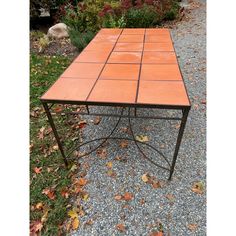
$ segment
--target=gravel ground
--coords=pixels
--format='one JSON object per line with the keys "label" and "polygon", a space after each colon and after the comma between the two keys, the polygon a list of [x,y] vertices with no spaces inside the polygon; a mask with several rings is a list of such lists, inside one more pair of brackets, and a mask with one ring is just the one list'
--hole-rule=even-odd
{"label": "gravel ground", "polygon": [[[108,154],[100,157],[95,153],[81,159],[80,163],[88,169],[86,177],[89,181],[85,188],[89,195],[89,199],[82,203],[85,214],[81,219],[80,227],[71,235],[96,235],[100,236],[117,235],[149,235],[152,231],[157,229],[159,222],[163,225],[165,235],[177,236],[186,235],[206,235],[206,193],[198,194],[191,190],[194,182],[203,182],[206,188],[206,89],[206,57],[205,53],[206,45],[205,28],[206,24],[205,2],[189,1],[194,7],[191,11],[188,21],[179,22],[171,31],[179,61],[193,107],[190,112],[174,174],[171,182],[165,181],[168,176],[166,172],[156,167],[142,158],[136,147],[130,143],[127,148],[119,148],[120,140],[109,141],[104,147]],[[171,156],[173,152],[174,142],[177,136],[178,124],[174,121],[158,121],[140,120],[140,122],[133,121],[135,135],[147,135],[150,143],[158,145],[165,155]],[[87,119],[88,124],[84,130],[83,139],[100,137],[102,134],[106,135],[118,119],[102,118],[100,125],[95,126],[90,118]],[[143,182],[141,176],[146,173],[154,177],[161,182],[161,187],[156,189],[149,184]],[[115,195],[121,195],[125,192],[133,193],[133,198],[130,202],[122,200],[118,201],[114,199]],[[117,129],[120,135],[127,136],[127,120],[124,119]],[[159,163],[163,163],[159,156],[150,150],[146,150]],[[124,224],[125,229],[122,233],[116,229],[116,224]],[[158,112],[150,110],[139,111],[144,115]],[[112,162],[112,173],[105,164]],[[85,224],[92,219],[92,224]]]}

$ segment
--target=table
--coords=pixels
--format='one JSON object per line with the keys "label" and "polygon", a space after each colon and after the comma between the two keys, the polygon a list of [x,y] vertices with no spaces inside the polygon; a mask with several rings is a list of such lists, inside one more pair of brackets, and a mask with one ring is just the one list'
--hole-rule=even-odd
{"label": "table", "polygon": [[[50,111],[51,106],[55,104],[72,104],[85,105],[87,109],[85,113],[80,113],[87,115],[99,115],[90,113],[89,105],[122,107],[121,115],[113,115],[119,118],[118,123],[122,117],[129,118],[129,126],[132,137],[127,139],[134,142],[143,156],[157,166],[169,171],[169,181],[172,177],[189,111],[191,106],[176,56],[170,33],[168,29],[164,28],[146,28],[134,29],[126,28],[122,29],[114,28],[110,29],[104,28],[99,31],[94,38],[57,80],[43,95],[40,99],[43,105],[66,166],[68,164],[67,157],[62,142],[59,136]],[[170,163],[160,151],[151,145],[138,141],[135,137],[130,120],[135,118],[142,118],[172,120],[177,120],[181,121],[172,161]],[[138,112],[139,108],[147,108],[181,110],[181,117],[145,116],[141,116]],[[158,165],[150,158],[145,154],[141,147],[143,145],[148,145],[160,154],[168,163],[168,168]],[[120,139],[117,137],[111,137],[118,125],[117,123],[113,130],[107,137],[91,140],[85,144],[79,144],[78,148],[89,143],[101,140],[103,144],[107,139]],[[128,115],[123,114],[124,109],[128,109]],[[114,116],[111,114],[98,114],[106,116]],[[98,147],[85,154],[86,155],[96,150]]]}

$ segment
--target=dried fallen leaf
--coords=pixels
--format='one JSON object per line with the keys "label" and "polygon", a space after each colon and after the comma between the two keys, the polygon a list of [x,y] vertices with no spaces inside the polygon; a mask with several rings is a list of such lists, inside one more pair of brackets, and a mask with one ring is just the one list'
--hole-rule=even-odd
{"label": "dried fallen leaf", "polygon": [[39,210],[43,209],[43,204],[44,203],[40,202],[38,203],[37,203],[35,207],[37,207],[35,208]]}
{"label": "dried fallen leaf", "polygon": [[158,181],[153,181],[152,186],[154,189],[160,188],[161,186],[160,182]]}
{"label": "dried fallen leaf", "polygon": [[147,183],[149,179],[148,174],[143,174],[141,178],[142,178],[143,182]]}
{"label": "dried fallen leaf", "polygon": [[35,173],[37,174],[41,173],[42,169],[42,167],[37,168],[39,167],[35,167],[34,170]]}
{"label": "dried fallen leaf", "polygon": [[115,198],[115,200],[120,201],[118,200],[122,200],[122,196],[121,195],[117,195],[113,198]]}
{"label": "dried fallen leaf", "polygon": [[95,119],[93,121],[94,124],[97,125],[100,123],[101,119],[101,118],[102,117],[99,116],[95,117]]}
{"label": "dried fallen leaf", "polygon": [[124,196],[124,200],[129,201],[133,199],[133,194],[128,192],[125,192],[123,198]]}
{"label": "dried fallen leaf", "polygon": [[34,145],[32,142],[29,147],[30,149],[30,154],[32,152]]}
{"label": "dried fallen leaf", "polygon": [[107,175],[114,178],[116,177],[116,173],[112,170],[110,169],[107,171]]}
{"label": "dried fallen leaf", "polygon": [[192,187],[191,190],[196,193],[199,194],[203,194],[204,187],[202,182],[195,182]]}
{"label": "dried fallen leaf", "polygon": [[57,151],[59,149],[58,145],[55,145],[51,148],[53,148],[53,150]]}
{"label": "dried fallen leaf", "polygon": [[90,219],[84,223],[87,225],[92,225],[94,223],[92,219]]}
{"label": "dried fallen leaf", "polygon": [[116,227],[116,229],[120,231],[120,232],[124,232],[125,231],[125,227],[124,224],[120,223],[122,224],[117,224]]}
{"label": "dried fallen leaf", "polygon": [[149,140],[147,136],[143,135],[138,135],[135,137],[137,141],[142,142],[148,142]]}
{"label": "dried fallen leaf", "polygon": [[109,168],[112,168],[112,162],[109,162],[105,165]]}
{"label": "dried fallen leaf", "polygon": [[79,226],[79,222],[80,224],[78,217],[76,218],[74,218],[72,222],[72,226],[73,230],[76,230]]}
{"label": "dried fallen leaf", "polygon": [[35,221],[31,223],[30,226],[30,233],[32,233],[32,235],[36,235],[36,233],[41,231],[43,227],[43,223],[40,221]]}
{"label": "dried fallen leaf", "polygon": [[84,196],[83,194],[83,200],[86,201],[88,200],[89,196],[89,194],[85,194]]}
{"label": "dried fallen leaf", "polygon": [[169,201],[173,202],[175,199],[174,195],[172,194],[168,194],[165,196]]}
{"label": "dried fallen leaf", "polygon": [[87,180],[84,178],[79,178],[78,180],[78,184],[81,186],[83,186],[87,184]]}
{"label": "dried fallen leaf", "polygon": [[44,135],[45,127],[41,127],[39,131],[38,137],[41,141],[42,140],[44,139]]}
{"label": "dried fallen leaf", "polygon": [[47,221],[48,217],[48,211],[50,210],[46,209],[44,212],[43,216],[41,218],[41,222],[43,223]]}
{"label": "dried fallen leaf", "polygon": [[70,210],[68,213],[68,217],[69,215],[72,219],[77,218],[78,218],[78,215],[76,210]]}
{"label": "dried fallen leaf", "polygon": [[189,230],[194,231],[197,229],[198,225],[196,224],[188,224],[187,226]]}
{"label": "dried fallen leaf", "polygon": [[83,120],[81,120],[78,124],[78,128],[80,129],[84,128],[87,123],[87,121]]}
{"label": "dried fallen leaf", "polygon": [[69,194],[68,189],[63,189],[61,192],[61,196],[67,199],[69,196]]}
{"label": "dried fallen leaf", "polygon": [[121,148],[127,148],[128,146],[128,141],[126,140],[122,140],[119,145]]}
{"label": "dried fallen leaf", "polygon": [[152,236],[163,236],[163,232],[155,231],[154,231],[149,235]]}
{"label": "dried fallen leaf", "polygon": [[51,188],[47,188],[43,190],[42,193],[46,195],[49,199],[54,200],[55,198],[55,194],[54,190],[51,189]]}
{"label": "dried fallen leaf", "polygon": [[101,148],[96,151],[96,152],[99,157],[103,159],[106,159],[107,157],[107,152],[106,148]]}

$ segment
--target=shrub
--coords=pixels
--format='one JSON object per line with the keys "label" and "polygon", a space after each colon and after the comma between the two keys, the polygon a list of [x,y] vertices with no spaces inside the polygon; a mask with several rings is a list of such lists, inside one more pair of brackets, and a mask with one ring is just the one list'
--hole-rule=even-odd
{"label": "shrub", "polygon": [[123,15],[119,18],[115,17],[117,16],[110,14],[108,14],[104,17],[103,22],[103,27],[108,28],[122,28],[126,27],[126,22],[125,15]]}
{"label": "shrub", "polygon": [[69,32],[70,39],[72,44],[80,51],[82,51],[93,38],[95,34],[95,33],[90,31],[86,32],[80,32],[76,30],[72,29],[70,29]]}
{"label": "shrub", "polygon": [[177,18],[179,11],[180,6],[179,5],[176,1],[172,1],[170,4],[168,10],[167,8],[164,14],[163,19],[164,20],[173,20]]}
{"label": "shrub", "polygon": [[126,15],[126,27],[133,28],[145,28],[152,27],[158,24],[160,19],[155,7],[151,5],[144,4],[140,7],[134,7],[127,10]]}

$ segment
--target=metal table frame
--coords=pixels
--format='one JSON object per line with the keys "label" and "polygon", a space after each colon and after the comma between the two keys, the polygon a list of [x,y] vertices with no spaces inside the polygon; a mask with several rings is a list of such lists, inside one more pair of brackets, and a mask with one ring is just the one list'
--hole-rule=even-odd
{"label": "metal table frame", "polygon": [[[73,152],[74,151],[87,144],[97,141],[102,141],[98,146],[86,153],[79,157],[88,155],[96,150],[104,144],[107,140],[111,139],[115,139],[126,140],[134,142],[138,149],[141,153],[143,157],[158,167],[163,169],[169,172],[169,176],[168,180],[171,180],[174,171],[177,158],[185,127],[187,120],[188,114],[190,110],[191,106],[177,106],[165,105],[125,104],[110,103],[88,102],[85,103],[72,101],[46,100],[41,99],[44,108],[50,125],[52,129],[60,151],[64,161],[65,165],[68,166],[68,159]],[[91,140],[81,144],[75,147],[66,155],[63,145],[60,138],[51,113],[51,109],[54,104],[61,104],[82,105],[86,105],[86,112],[70,112],[70,114],[75,114],[97,116],[103,116],[118,117],[118,121],[116,123],[114,127],[111,131],[106,137],[102,137]],[[131,120],[135,118],[136,119],[143,118],[147,119],[168,120],[174,120],[181,121],[173,156],[171,164],[161,151],[151,145],[147,143],[138,141],[135,137],[132,126]],[[152,108],[176,110],[182,110],[182,117],[176,117],[154,116],[142,116],[138,115],[138,108]],[[118,126],[122,118],[128,118],[128,122],[129,128],[131,132],[131,138],[121,137],[112,137],[112,135]],[[145,145],[151,148],[159,154],[168,164],[168,168],[167,168],[156,163],[145,154],[139,145]],[[104,106],[121,107],[121,112],[119,115],[115,114],[91,113],[89,109],[90,105],[100,106]],[[128,114],[124,116],[124,109],[128,109]]]}

